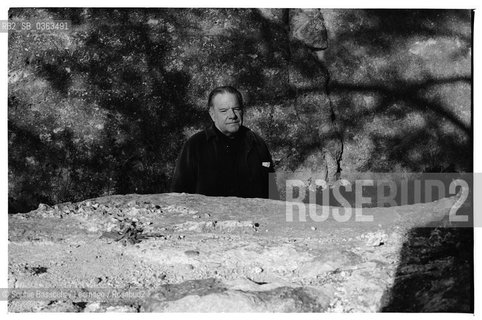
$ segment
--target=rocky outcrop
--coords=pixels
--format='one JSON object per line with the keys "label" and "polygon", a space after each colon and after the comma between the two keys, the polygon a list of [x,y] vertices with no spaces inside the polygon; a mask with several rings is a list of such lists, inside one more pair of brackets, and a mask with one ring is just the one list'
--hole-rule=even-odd
{"label": "rocky outcrop", "polygon": [[326,88],[329,75],[317,53],[327,46],[326,31],[321,10],[246,9],[22,9],[10,9],[10,19],[37,20],[65,19],[72,22],[68,32],[21,32],[9,34],[9,203],[11,212],[25,212],[35,208],[40,202],[52,204],[111,194],[167,192],[175,161],[184,140],[207,124],[206,99],[210,90],[219,85],[233,85],[241,90],[246,101],[246,125],[265,138],[280,170],[309,172],[316,170],[306,158],[313,157],[330,182],[334,180],[341,154],[340,139],[333,120],[333,112]]}
{"label": "rocky outcrop", "polygon": [[[470,229],[452,228],[446,217],[456,198],[445,198],[435,202],[401,207],[363,209],[363,216],[373,216],[373,222],[357,222],[354,218],[344,222],[334,221],[334,208],[329,208],[330,217],[322,223],[307,211],[305,222],[295,214],[292,222],[288,220],[285,202],[259,199],[219,198],[181,194],[113,196],[54,206],[42,206],[30,213],[9,215],[9,312],[61,311],[106,312],[317,312],[448,311],[469,312],[473,310],[471,284],[472,239]],[[317,215],[324,208],[316,205]]]}
{"label": "rocky outcrop", "polygon": [[472,12],[468,10],[342,10],[322,9],[329,44],[324,52],[324,62],[331,76],[330,90],[334,113],[343,135],[342,177],[349,177],[361,172],[472,172],[471,96],[472,92],[472,49],[471,38]]}

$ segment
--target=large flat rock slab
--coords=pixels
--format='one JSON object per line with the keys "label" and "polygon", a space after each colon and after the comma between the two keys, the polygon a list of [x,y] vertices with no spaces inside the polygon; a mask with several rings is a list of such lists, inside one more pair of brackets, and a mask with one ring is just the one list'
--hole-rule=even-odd
{"label": "large flat rock slab", "polygon": [[[363,216],[374,216],[371,222],[356,221],[355,217],[344,222],[337,222],[332,211],[340,208],[327,208],[330,217],[318,223],[306,212],[306,221],[301,221],[295,209],[293,222],[287,220],[287,203],[280,201],[181,194],[111,196],[51,207],[45,206],[29,213],[9,215],[9,312],[45,311],[202,312],[371,312],[401,309],[408,311],[470,311],[471,288],[457,280],[471,278],[471,256],[460,248],[470,243],[471,239],[460,235],[472,232],[466,228],[451,228],[446,218],[456,198],[446,198],[433,202],[400,207],[363,209]],[[35,300],[27,294],[37,293]],[[324,208],[315,206],[320,214]],[[400,304],[397,299],[402,299],[407,305]],[[411,298],[402,297],[403,293],[409,294]]]}

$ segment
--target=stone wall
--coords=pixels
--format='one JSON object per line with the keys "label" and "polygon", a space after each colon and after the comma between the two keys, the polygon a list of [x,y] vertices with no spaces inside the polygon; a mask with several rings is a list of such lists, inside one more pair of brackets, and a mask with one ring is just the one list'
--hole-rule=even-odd
{"label": "stone wall", "polygon": [[242,91],[247,104],[246,124],[265,138],[277,163],[277,169],[307,176],[317,174],[329,181],[366,171],[470,171],[472,167],[471,112],[471,12],[466,10],[395,11],[367,10],[222,9],[10,9],[9,19],[67,19],[72,21],[71,31],[50,33],[16,32],[9,33],[9,98],[8,102],[9,160],[9,212],[29,211],[41,202],[51,204],[110,194],[141,193],[158,193],[167,191],[177,155],[184,140],[207,124],[206,96],[213,87],[227,84],[236,86]]}
{"label": "stone wall", "polygon": [[467,10],[322,10],[328,35],[328,44],[324,58],[331,77],[330,90],[336,116],[340,124],[344,142],[342,166],[342,173],[349,175],[353,173],[368,171],[383,172],[471,172],[473,153],[472,147],[471,104],[471,63],[472,55],[471,12]]}

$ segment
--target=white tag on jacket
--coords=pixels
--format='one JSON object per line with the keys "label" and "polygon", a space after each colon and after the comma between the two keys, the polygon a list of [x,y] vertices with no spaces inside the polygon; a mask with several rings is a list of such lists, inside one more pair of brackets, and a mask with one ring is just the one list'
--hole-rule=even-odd
{"label": "white tag on jacket", "polygon": [[262,166],[266,167],[267,168],[271,167],[270,166],[270,162],[262,162]]}

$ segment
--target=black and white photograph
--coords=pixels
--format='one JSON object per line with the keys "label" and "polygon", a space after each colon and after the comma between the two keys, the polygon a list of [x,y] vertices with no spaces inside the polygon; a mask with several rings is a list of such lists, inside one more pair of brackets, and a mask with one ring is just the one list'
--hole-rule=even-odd
{"label": "black and white photograph", "polygon": [[8,36],[8,96],[6,125],[8,169],[8,256],[8,287],[0,289],[9,313],[225,313],[439,313],[474,314],[474,228],[474,185],[478,178],[474,172],[474,21],[479,12],[473,8],[322,8],[322,2],[318,8],[190,7],[10,7],[0,31]]}

